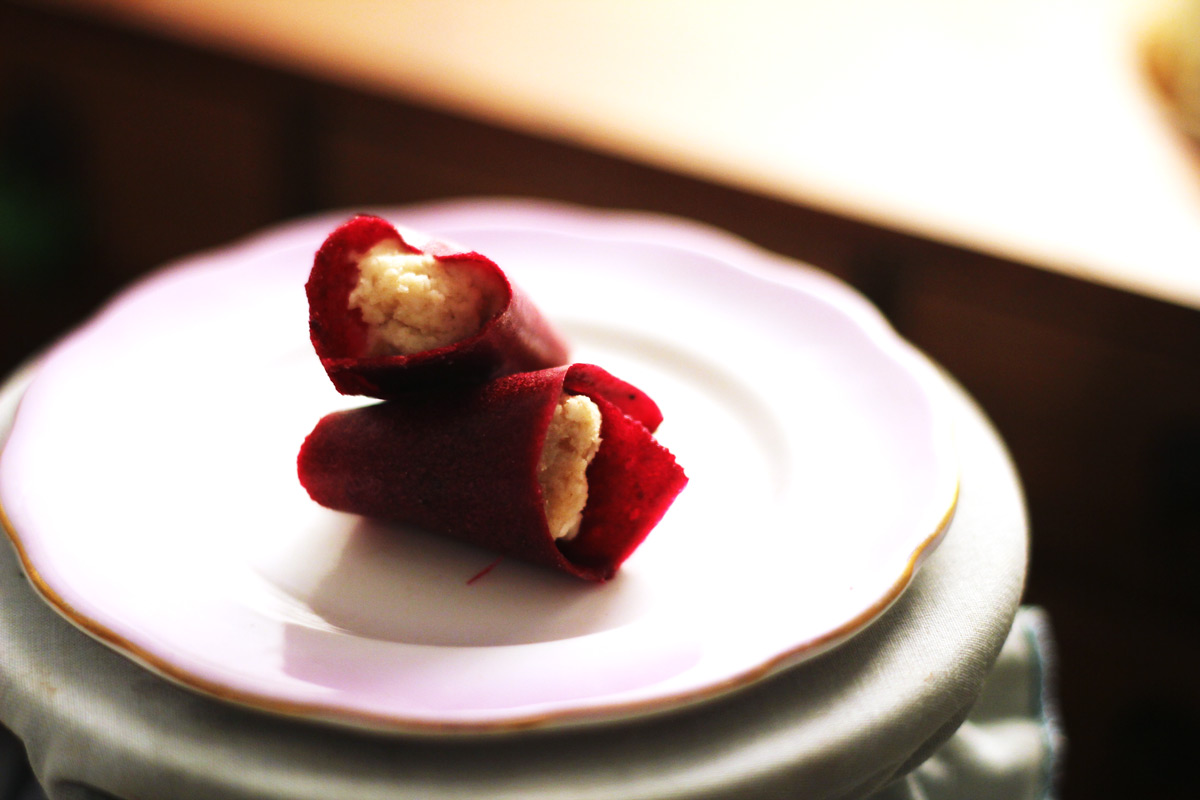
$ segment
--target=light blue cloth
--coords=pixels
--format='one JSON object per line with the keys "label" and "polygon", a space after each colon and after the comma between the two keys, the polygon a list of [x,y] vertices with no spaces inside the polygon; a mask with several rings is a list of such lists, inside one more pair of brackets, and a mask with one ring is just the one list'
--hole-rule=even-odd
{"label": "light blue cloth", "polygon": [[1039,608],[1023,607],[975,706],[957,732],[934,755],[902,779],[873,796],[871,800],[1053,800],[1065,740],[1055,704],[1053,643],[1047,615]]}
{"label": "light blue cloth", "polygon": [[[1046,614],[1040,608],[1024,607],[1018,613],[1011,632],[973,710],[952,738],[915,770],[874,795],[870,800],[1052,800],[1064,742],[1054,700],[1052,637]],[[43,800],[44,796],[33,778],[17,739],[0,729],[0,800]],[[76,800],[89,800],[100,797],[79,786]]]}

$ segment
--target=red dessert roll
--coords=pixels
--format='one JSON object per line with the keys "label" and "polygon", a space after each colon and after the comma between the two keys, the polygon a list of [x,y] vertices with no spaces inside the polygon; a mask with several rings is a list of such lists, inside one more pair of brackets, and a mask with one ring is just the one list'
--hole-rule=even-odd
{"label": "red dessert roll", "polygon": [[688,480],[674,458],[651,434],[662,419],[657,407],[644,393],[594,365],[579,364],[511,375],[481,385],[409,394],[370,406],[333,413],[323,418],[304,442],[298,458],[299,479],[314,500],[330,508],[411,525],[468,541],[505,555],[552,567],[589,580],[608,580],[659,521]]}
{"label": "red dessert roll", "polygon": [[364,215],[351,219],[331,233],[316,254],[306,288],[310,312],[310,335],[314,348],[333,383],[340,393],[385,398],[414,389],[485,381],[509,373],[542,369],[567,363],[568,346],[524,293],[512,284],[495,263],[476,252],[454,252],[448,246],[433,243],[425,252],[407,243],[394,226],[379,217]]}

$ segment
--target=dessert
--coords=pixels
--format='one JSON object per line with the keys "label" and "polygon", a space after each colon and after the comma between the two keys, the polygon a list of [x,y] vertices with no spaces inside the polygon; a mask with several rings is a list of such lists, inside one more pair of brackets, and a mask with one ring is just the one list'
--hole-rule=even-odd
{"label": "dessert", "polygon": [[498,265],[478,253],[458,251],[442,242],[429,243],[423,251],[409,243],[394,226],[381,218],[360,214],[334,230],[318,250],[306,287],[310,313],[310,336],[314,348],[335,387],[344,394],[385,398],[416,389],[483,382],[505,374],[560,366],[568,360],[567,344],[522,291],[511,283]]}
{"label": "dessert", "polygon": [[609,579],[658,522],[688,480],[674,458],[652,435],[662,418],[657,406],[643,392],[594,365],[575,364],[502,377],[484,384],[408,393],[373,405],[332,413],[321,419],[302,446],[298,460],[299,479],[314,500],[327,507],[443,533],[507,555],[597,581]]}

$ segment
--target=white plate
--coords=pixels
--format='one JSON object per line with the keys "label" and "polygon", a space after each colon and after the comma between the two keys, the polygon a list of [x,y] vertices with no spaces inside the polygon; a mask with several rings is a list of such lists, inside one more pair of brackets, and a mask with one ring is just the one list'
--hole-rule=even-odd
{"label": "white plate", "polygon": [[343,214],[298,223],[168,269],[126,293],[42,360],[0,459],[0,497],[9,531],[37,587],[65,616],[118,650],[191,687],[261,708],[383,729],[428,732],[494,731],[630,717],[708,698],[827,649],[865,627],[897,598],[948,526],[957,497],[957,464],[944,384],[927,361],[897,337],[872,307],[825,274],[764,253],[726,235],[676,220],[527,203],[477,201],[381,211],[395,222],[450,238],[493,257],[575,341],[575,360],[596,362],[654,396],[666,415],[659,436],[686,468],[692,481],[645,543],[607,585],[589,584],[418,532],[395,530],[313,505],[295,478],[295,452],[320,415],[355,402],[333,391],[308,343],[304,284],[314,250]]}

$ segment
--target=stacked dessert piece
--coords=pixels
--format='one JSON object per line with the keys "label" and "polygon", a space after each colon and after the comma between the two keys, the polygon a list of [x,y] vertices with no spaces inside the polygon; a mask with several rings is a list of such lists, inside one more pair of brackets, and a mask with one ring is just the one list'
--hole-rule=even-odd
{"label": "stacked dessert piece", "polygon": [[595,365],[570,363],[567,343],[526,295],[489,258],[435,242],[419,249],[409,244],[393,225],[375,216],[357,216],[335,230],[318,250],[307,286],[312,344],[334,386],[342,393],[377,398],[379,403],[326,415],[306,439],[297,458],[300,481],[314,500],[330,508],[416,526],[477,544],[504,555],[552,567],[589,580],[607,580],[648,535],[688,481],[682,469],[653,435],[663,416],[646,394]]}

